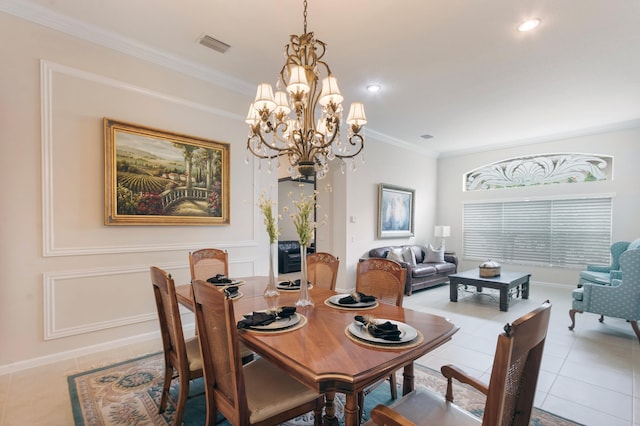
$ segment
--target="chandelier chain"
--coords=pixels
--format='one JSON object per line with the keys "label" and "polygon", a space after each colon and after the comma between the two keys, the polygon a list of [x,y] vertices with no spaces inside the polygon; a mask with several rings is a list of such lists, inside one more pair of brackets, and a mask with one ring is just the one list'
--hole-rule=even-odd
{"label": "chandelier chain", "polygon": [[306,34],[307,32],[307,0],[304,0],[304,10],[303,14],[304,24],[304,29],[303,33]]}

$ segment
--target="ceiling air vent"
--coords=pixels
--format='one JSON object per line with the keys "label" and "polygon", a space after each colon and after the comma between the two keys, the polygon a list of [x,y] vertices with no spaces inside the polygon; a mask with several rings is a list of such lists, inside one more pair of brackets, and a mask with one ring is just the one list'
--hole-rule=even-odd
{"label": "ceiling air vent", "polygon": [[207,35],[203,35],[198,42],[202,45],[212,49],[221,53],[225,53],[231,46],[227,44],[212,37]]}

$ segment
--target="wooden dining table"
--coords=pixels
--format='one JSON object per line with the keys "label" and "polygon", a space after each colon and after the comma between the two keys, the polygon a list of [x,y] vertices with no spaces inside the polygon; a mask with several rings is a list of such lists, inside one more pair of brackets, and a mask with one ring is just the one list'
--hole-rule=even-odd
{"label": "wooden dining table", "polygon": [[[327,403],[324,424],[337,424],[333,399],[335,392],[344,393],[346,397],[345,410],[345,426],[359,425],[358,393],[397,370],[403,367],[403,395],[414,389],[414,361],[451,339],[459,328],[444,317],[397,306],[381,303],[370,309],[339,308],[325,302],[337,292],[320,288],[311,288],[309,292],[315,306],[297,308],[297,313],[301,314],[306,321],[303,326],[276,332],[256,332],[245,329],[239,330],[239,338],[243,343],[262,357],[278,366],[310,388],[326,395]],[[389,319],[405,323],[418,330],[418,338],[412,343],[401,346],[387,345],[381,347],[350,337],[346,329],[354,320],[354,315],[372,315],[377,319]],[[300,291],[282,291],[276,299],[267,299],[262,295],[267,282],[267,277],[247,277],[239,287],[240,297],[234,301],[234,309],[237,322],[244,314],[266,309],[272,306],[294,306]],[[191,284],[176,286],[178,302],[193,311]]]}

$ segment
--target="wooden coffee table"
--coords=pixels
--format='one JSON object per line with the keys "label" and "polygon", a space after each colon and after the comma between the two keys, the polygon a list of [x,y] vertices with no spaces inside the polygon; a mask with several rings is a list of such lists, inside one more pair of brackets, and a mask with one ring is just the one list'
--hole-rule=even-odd
{"label": "wooden coffee table", "polygon": [[530,274],[517,272],[501,271],[501,275],[489,278],[480,277],[478,268],[450,275],[448,277],[450,281],[450,300],[457,303],[458,297],[458,285],[475,286],[480,293],[484,287],[500,290],[500,311],[508,311],[510,289],[517,288],[516,298],[519,294],[524,299],[528,299],[529,293],[529,284]]}

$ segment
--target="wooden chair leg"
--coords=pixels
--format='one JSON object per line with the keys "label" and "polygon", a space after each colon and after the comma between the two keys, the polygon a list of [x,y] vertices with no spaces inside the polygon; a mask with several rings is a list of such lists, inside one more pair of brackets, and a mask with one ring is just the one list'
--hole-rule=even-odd
{"label": "wooden chair leg", "polygon": [[171,382],[173,378],[173,367],[169,364],[165,364],[165,375],[163,385],[161,398],[159,406],[159,413],[162,414],[165,410],[167,405],[169,393]]}
{"label": "wooden chair leg", "polygon": [[583,313],[583,311],[576,310],[574,309],[570,309],[569,314],[569,315],[571,319],[571,324],[568,328],[570,329],[568,330],[573,330],[575,326],[575,314],[576,312],[581,313]]}
{"label": "wooden chair leg", "polygon": [[186,377],[183,373],[179,378],[179,390],[178,399],[176,403],[175,412],[174,425],[178,426],[182,425],[182,422],[186,405],[188,399],[189,387],[189,378],[187,372]]}
{"label": "wooden chair leg", "polygon": [[636,335],[640,344],[640,329],[639,329],[637,321],[631,320],[633,321],[630,321],[632,328]]}

